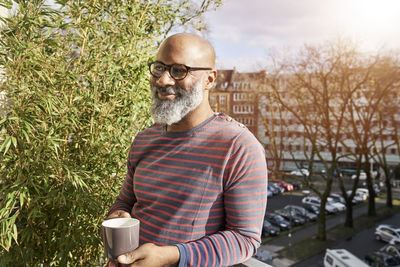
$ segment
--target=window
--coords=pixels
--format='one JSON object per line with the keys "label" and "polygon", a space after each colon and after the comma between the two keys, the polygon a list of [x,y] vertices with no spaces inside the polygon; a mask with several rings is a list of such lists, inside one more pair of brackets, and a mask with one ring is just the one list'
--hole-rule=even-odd
{"label": "window", "polygon": [[249,117],[243,117],[236,119],[239,120],[237,121],[247,126],[252,126],[254,125],[253,120],[253,118]]}
{"label": "window", "polygon": [[253,114],[254,112],[254,106],[252,105],[234,105],[233,108],[234,113],[241,114]]}
{"label": "window", "polygon": [[250,94],[246,93],[234,93],[233,96],[233,100],[236,101],[247,101],[252,99],[253,98],[253,94],[249,93]]}
{"label": "window", "polygon": [[328,265],[332,265],[333,263],[333,259],[328,255],[326,255],[326,262],[330,264]]}
{"label": "window", "polygon": [[219,103],[221,104],[225,104],[226,102],[226,96],[225,95],[221,95],[219,98]]}

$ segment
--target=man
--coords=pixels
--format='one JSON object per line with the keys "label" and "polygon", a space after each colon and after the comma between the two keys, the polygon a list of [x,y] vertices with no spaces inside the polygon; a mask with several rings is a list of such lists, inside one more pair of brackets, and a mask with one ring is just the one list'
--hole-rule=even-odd
{"label": "man", "polygon": [[140,248],[119,257],[118,262],[135,266],[227,266],[242,262],[252,256],[259,245],[266,204],[267,188],[267,171],[264,150],[254,136],[243,126],[224,114],[215,114],[209,105],[208,94],[216,79],[215,62],[215,52],[209,42],[194,34],[181,33],[169,37],[160,46],[155,62],[149,64],[153,102],[152,111],[156,123],[138,134],[130,149],[127,165],[128,169],[127,176],[119,195],[110,210],[108,218],[125,217],[133,216],[141,221],[140,238]]}

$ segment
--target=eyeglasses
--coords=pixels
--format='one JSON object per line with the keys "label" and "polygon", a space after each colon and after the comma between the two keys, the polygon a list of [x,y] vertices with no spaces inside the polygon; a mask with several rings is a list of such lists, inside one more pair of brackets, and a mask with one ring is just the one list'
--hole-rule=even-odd
{"label": "eyeglasses", "polygon": [[184,79],[187,75],[189,71],[206,70],[212,70],[212,68],[198,67],[191,67],[181,64],[175,64],[167,65],[161,62],[157,61],[148,64],[151,75],[155,77],[156,78],[160,78],[165,71],[168,70],[169,74],[172,78],[176,80],[180,80]]}

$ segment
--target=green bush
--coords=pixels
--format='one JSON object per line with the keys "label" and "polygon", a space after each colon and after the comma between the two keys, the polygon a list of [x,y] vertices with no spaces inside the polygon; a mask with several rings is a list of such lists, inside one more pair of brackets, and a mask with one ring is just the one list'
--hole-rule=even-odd
{"label": "green bush", "polygon": [[7,105],[0,121],[0,266],[55,266],[96,265],[103,256],[99,226],[116,195],[125,175],[126,155],[133,137],[141,129],[152,122],[147,110],[150,101],[147,62],[153,57],[158,43],[172,30],[200,17],[209,8],[219,6],[219,1],[208,0],[197,6],[191,1],[127,1],[107,0],[53,1],[48,6],[46,1],[2,1],[0,4],[9,8],[13,5],[13,15],[4,20],[5,26],[1,33],[0,62],[5,74],[0,90],[6,93]]}

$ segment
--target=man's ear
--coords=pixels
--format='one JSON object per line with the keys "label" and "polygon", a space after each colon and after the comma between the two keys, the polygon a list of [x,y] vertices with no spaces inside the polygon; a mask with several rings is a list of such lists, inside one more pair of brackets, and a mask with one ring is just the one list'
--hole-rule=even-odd
{"label": "man's ear", "polygon": [[207,78],[205,82],[205,87],[207,90],[211,90],[212,89],[215,82],[217,75],[217,71],[215,70],[213,70],[208,72]]}

